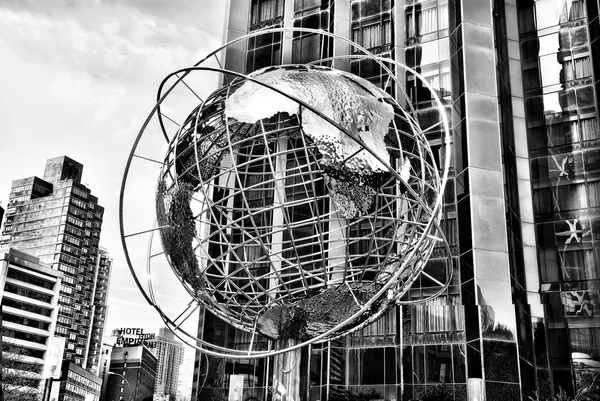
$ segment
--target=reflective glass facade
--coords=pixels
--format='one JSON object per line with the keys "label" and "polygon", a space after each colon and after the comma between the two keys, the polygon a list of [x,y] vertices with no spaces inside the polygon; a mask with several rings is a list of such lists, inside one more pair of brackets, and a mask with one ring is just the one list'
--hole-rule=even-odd
{"label": "reflective glass facade", "polygon": [[523,66],[523,81],[533,196],[533,208],[538,248],[540,287],[545,310],[547,335],[549,376],[555,383],[567,388],[581,389],[590,381],[598,366],[599,349],[596,340],[598,333],[598,292],[597,279],[600,254],[598,244],[598,187],[599,165],[597,92],[598,10],[596,1],[526,1],[519,5],[519,28]]}
{"label": "reflective glass facade", "polygon": [[[596,285],[600,260],[597,242],[600,238],[600,167],[596,85],[599,67],[598,10],[596,0],[498,0],[483,2],[476,0],[283,0],[276,2],[284,14],[275,23],[287,26],[318,28],[347,37],[376,54],[403,62],[424,77],[441,98],[452,129],[452,166],[444,200],[445,216],[443,225],[452,253],[453,278],[448,289],[439,298],[423,304],[398,307],[375,323],[343,339],[313,346],[303,352],[303,370],[310,380],[305,391],[307,399],[324,401],[340,390],[377,391],[385,400],[411,400],[428,388],[443,383],[453,389],[456,400],[480,399],[495,400],[519,400],[537,390],[543,398],[551,396],[561,387],[570,392],[576,391],[600,368],[600,326],[596,317],[600,296]],[[274,360],[229,361],[197,355],[194,397],[205,400],[227,391],[229,374],[245,374],[245,393],[264,399],[272,383]],[[280,63],[312,62],[342,52],[339,42],[319,40],[315,35],[273,36],[273,43],[281,41]],[[413,75],[403,75],[407,98],[417,110],[422,129],[430,128],[439,118],[430,92]],[[242,349],[250,343],[250,336],[228,326],[207,312],[202,312],[199,333],[206,339]],[[334,67],[346,69],[371,81],[403,101],[403,95],[395,92],[385,72],[369,60],[354,60]],[[252,31],[255,25],[255,1],[231,1],[229,30]],[[422,276],[407,295],[406,300],[423,299],[440,289],[429,277]],[[442,250],[435,251],[426,269],[431,278],[443,282],[447,280]],[[265,63],[251,59],[252,41],[245,60],[231,58],[225,62],[239,71],[252,71]],[[431,129],[430,144],[442,161],[440,134]],[[238,14],[245,13],[246,26]]]}

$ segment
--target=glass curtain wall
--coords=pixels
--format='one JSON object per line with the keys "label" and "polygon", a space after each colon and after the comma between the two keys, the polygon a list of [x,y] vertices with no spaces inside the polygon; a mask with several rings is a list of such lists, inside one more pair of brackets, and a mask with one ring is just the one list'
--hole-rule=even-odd
{"label": "glass curtain wall", "polygon": [[[249,73],[262,68],[274,65],[281,65],[281,59],[282,37],[282,32],[273,33],[256,36],[248,40],[248,47],[246,55],[246,63],[245,72]],[[250,32],[270,27],[283,27],[283,22],[284,6],[285,0],[251,0],[249,27],[248,31]]]}
{"label": "glass curtain wall", "polygon": [[[329,32],[333,32],[333,26],[334,0],[294,0],[294,17],[293,24],[294,28],[301,28],[320,29]],[[333,40],[322,35],[294,32],[292,44],[292,63],[310,63],[321,59],[325,59],[333,54]]]}
{"label": "glass curtain wall", "polygon": [[[439,297],[427,303],[400,308],[401,327],[400,356],[401,373],[397,382],[402,389],[402,395],[398,394],[398,399],[409,400],[419,396],[427,388],[444,383],[454,391],[457,400],[466,399],[466,386],[467,372],[466,367],[467,351],[465,341],[466,317],[460,294],[460,288],[458,236],[459,216],[457,211],[454,174],[454,162],[451,167],[450,176],[444,199],[445,216],[442,225],[451,249],[454,277],[449,289]],[[445,105],[450,126],[454,126],[452,108],[453,101],[451,73],[451,57],[453,45],[450,41],[452,31],[450,14],[454,12],[456,6],[445,0],[409,0],[404,2],[404,19],[398,28],[404,31],[405,63],[420,74],[432,87]],[[416,109],[421,128],[427,130],[440,118],[431,93],[414,75],[407,73],[406,84],[408,99]],[[446,282],[446,264],[442,248],[435,250],[425,270],[438,281]],[[433,295],[438,289],[434,281],[424,276],[414,284],[406,300],[415,300]],[[440,166],[444,158],[439,130],[431,130],[427,135],[436,158],[435,163]]]}
{"label": "glass curtain wall", "polygon": [[556,391],[559,386],[572,392],[585,387],[596,373],[600,364],[600,349],[597,341],[599,320],[598,266],[600,262],[600,214],[598,199],[600,184],[600,157],[596,82],[598,65],[597,58],[598,14],[596,1],[585,0],[537,1],[527,0],[518,3],[519,24],[528,138],[541,287],[547,317],[546,336],[549,348],[549,367]]}
{"label": "glass curtain wall", "polygon": [[[367,49],[372,53],[379,56],[387,58],[393,58],[393,32],[392,12],[393,0],[373,0],[369,1],[352,1],[351,6],[351,40]],[[391,85],[386,71],[382,70],[380,66],[375,61],[367,59],[351,61],[351,72],[368,80],[391,93]],[[353,49],[355,54],[363,54],[357,49]]]}

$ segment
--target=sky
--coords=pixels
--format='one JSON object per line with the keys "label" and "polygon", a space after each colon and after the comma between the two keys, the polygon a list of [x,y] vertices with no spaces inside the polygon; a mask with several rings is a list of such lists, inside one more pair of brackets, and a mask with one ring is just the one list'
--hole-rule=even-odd
{"label": "sky", "polygon": [[[141,297],[127,266],[119,233],[118,204],[123,171],[134,141],[144,121],[154,106],[159,84],[169,72],[192,65],[222,44],[225,15],[223,0],[0,0],[0,109],[2,156],[0,160],[0,199],[5,209],[12,180],[33,176],[42,177],[46,159],[66,155],[84,165],[82,183],[88,186],[105,209],[100,245],[108,250],[114,262],[110,287],[107,332],[119,327],[141,327],[147,332],[157,332],[163,324],[155,310]],[[165,311],[176,314],[189,299],[167,269],[152,278]],[[135,194],[153,193],[157,177],[153,171],[141,169],[128,185]],[[217,79],[213,76],[198,76],[193,83],[201,95],[216,89]],[[172,102],[169,106],[174,115],[183,116],[193,108],[188,97],[187,102]],[[130,216],[149,229],[153,223],[149,212],[147,218],[134,210]],[[131,245],[130,254],[146,255],[147,241]],[[190,318],[186,323],[191,331],[196,323]],[[166,150],[153,148],[155,156]],[[144,260],[132,257],[138,265]]]}

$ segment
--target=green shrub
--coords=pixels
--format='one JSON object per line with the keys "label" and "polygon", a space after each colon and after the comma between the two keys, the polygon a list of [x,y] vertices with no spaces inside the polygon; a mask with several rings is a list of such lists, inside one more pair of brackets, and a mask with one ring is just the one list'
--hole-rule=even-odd
{"label": "green shrub", "polygon": [[420,401],[454,401],[454,395],[452,389],[447,387],[444,383],[436,386],[425,388],[427,389],[420,394]]}

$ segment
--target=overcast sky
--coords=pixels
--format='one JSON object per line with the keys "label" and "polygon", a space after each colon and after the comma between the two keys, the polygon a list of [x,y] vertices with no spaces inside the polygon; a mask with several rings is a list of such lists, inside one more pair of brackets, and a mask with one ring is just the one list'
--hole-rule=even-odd
{"label": "overcast sky", "polygon": [[[192,65],[221,44],[224,24],[224,0],[0,0],[0,109],[2,156],[0,160],[0,198],[5,209],[12,180],[36,175],[42,177],[46,159],[66,155],[85,165],[82,182],[88,186],[105,209],[100,245],[108,249],[114,261],[110,293],[107,332],[118,327],[142,327],[148,332],[157,332],[162,323],[155,311],[142,300],[126,266],[118,229],[118,200],[123,170],[133,142],[142,124],[154,105],[158,86],[163,77],[174,70]],[[182,299],[179,287],[161,288],[165,299]],[[216,86],[216,78],[205,82],[207,88]],[[156,176],[149,179],[156,183]]]}

